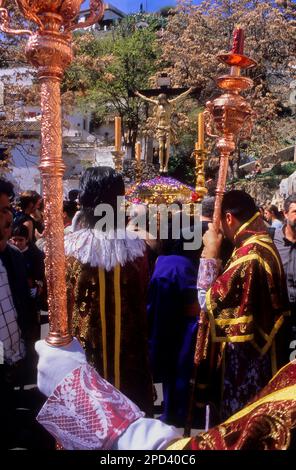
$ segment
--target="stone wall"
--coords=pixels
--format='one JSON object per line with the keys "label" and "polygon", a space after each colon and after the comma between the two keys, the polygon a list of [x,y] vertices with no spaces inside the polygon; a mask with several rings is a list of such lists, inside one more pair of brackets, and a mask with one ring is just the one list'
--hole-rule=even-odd
{"label": "stone wall", "polygon": [[263,205],[270,204],[278,194],[278,190],[280,182],[281,182],[282,176],[277,176],[279,177],[268,178],[260,180],[256,179],[252,180],[241,180],[231,186],[234,186],[230,189],[240,189],[245,191],[252,196],[258,205]]}

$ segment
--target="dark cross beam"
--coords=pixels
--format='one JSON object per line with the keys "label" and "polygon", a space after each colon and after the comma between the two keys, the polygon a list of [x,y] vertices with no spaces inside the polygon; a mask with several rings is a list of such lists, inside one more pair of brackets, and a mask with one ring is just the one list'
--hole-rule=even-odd
{"label": "dark cross beam", "polygon": [[[148,97],[158,96],[163,93],[164,94],[168,96],[171,96],[178,95],[188,90],[188,86],[187,88],[173,88],[165,86],[162,87],[153,89],[138,90],[140,93]],[[197,89],[193,90],[189,96],[195,98],[199,98],[201,90],[201,88],[195,88]],[[128,96],[131,97],[137,97],[133,91],[129,91]]]}

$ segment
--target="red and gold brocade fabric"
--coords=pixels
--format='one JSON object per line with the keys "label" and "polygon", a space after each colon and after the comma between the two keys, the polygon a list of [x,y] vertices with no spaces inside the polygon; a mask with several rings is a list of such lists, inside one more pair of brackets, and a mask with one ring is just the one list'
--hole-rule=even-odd
{"label": "red and gold brocade fabric", "polygon": [[284,322],[284,316],[289,314],[289,308],[284,271],[280,258],[272,241],[266,232],[264,224],[260,216],[257,214],[240,228],[235,237],[235,248],[229,261],[223,273],[216,280],[207,293],[206,300],[211,330],[212,342],[226,342],[235,343],[250,342],[262,356],[268,351],[276,334]]}
{"label": "red and gold brocade fabric", "polygon": [[152,379],[148,362],[148,347],[146,309],[146,293],[148,281],[148,263],[147,256],[145,255],[128,262],[123,266],[117,265],[112,269],[108,271],[102,268],[91,267],[89,263],[84,264],[73,256],[67,258],[67,281],[68,309],[72,334],[78,338],[85,350],[88,363],[94,366],[101,376],[115,386],[150,416],[153,412],[153,398]]}
{"label": "red and gold brocade fabric", "polygon": [[213,428],[192,438],[178,440],[167,449],[171,450],[184,449],[189,450],[284,450],[289,447],[291,436],[291,430],[296,429],[296,360],[283,367],[272,379],[269,383],[257,396],[254,400],[219,426]]}

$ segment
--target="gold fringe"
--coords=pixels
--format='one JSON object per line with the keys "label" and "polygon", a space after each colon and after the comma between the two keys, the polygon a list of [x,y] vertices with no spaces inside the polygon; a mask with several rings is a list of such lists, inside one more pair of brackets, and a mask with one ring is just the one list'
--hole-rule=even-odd
{"label": "gold fringe", "polygon": [[114,269],[114,284],[115,306],[115,353],[114,367],[115,381],[114,383],[116,388],[120,389],[120,354],[121,332],[121,303],[120,280],[120,265],[116,265]]}
{"label": "gold fringe", "polygon": [[191,437],[188,438],[178,439],[168,446],[166,450],[180,450],[184,449],[191,439]]}
{"label": "gold fringe", "polygon": [[100,303],[100,314],[101,318],[102,338],[103,360],[103,369],[104,377],[107,381],[108,379],[107,352],[107,346],[106,323],[105,300],[105,283],[106,285],[105,278],[105,270],[101,268],[99,268],[99,281]]}

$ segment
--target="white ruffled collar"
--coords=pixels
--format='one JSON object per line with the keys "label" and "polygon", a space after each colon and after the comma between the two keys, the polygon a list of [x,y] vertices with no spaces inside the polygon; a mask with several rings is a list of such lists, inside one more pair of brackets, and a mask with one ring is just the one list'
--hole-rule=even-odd
{"label": "white ruffled collar", "polygon": [[145,242],[139,238],[135,232],[125,231],[121,230],[105,232],[101,232],[93,229],[85,229],[85,228],[69,234],[65,236],[65,252],[66,256],[73,256],[83,264],[89,263],[91,267],[101,267],[109,271],[119,264],[123,266],[128,262],[144,255],[146,248]]}

